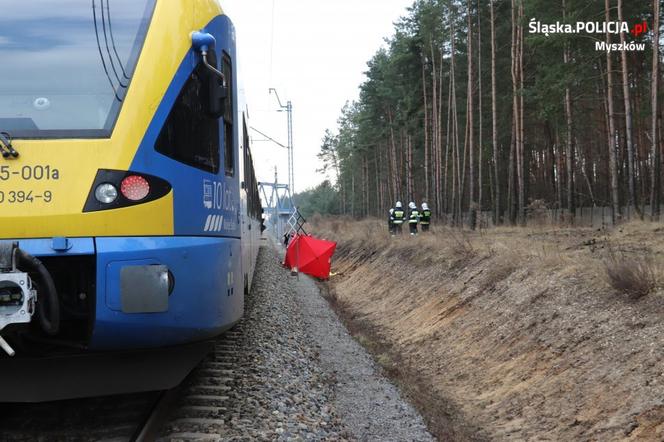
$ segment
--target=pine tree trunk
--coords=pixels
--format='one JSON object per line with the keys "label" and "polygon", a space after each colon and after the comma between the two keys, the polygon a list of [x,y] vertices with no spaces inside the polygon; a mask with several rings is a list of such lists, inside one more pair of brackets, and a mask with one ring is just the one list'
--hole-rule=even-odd
{"label": "pine tree trunk", "polygon": [[519,24],[518,28],[519,34],[519,54],[518,58],[519,94],[519,148],[520,169],[519,178],[519,219],[521,225],[525,225],[526,221],[525,212],[526,190],[525,165],[526,165],[525,156],[525,141],[524,118],[524,66],[523,68],[524,38],[523,27],[524,15],[523,0],[519,2]]}
{"label": "pine tree trunk", "polygon": [[[574,159],[575,155],[574,148],[572,141],[573,137],[572,130],[571,96],[569,87],[565,87],[565,103],[566,135],[566,161],[567,183],[567,207],[569,211],[572,223],[575,216],[575,202],[574,195],[575,191],[574,187],[575,183],[574,176]],[[567,63],[568,58],[566,54],[565,59]]]}
{"label": "pine tree trunk", "polygon": [[517,21],[521,16],[520,7],[517,7],[515,0],[512,0],[512,73],[513,95],[513,113],[515,140],[514,157],[516,168],[517,189],[515,193],[516,199],[518,223],[522,224],[524,220],[522,216],[524,209],[523,205],[524,199],[523,161],[522,140],[521,138],[523,133],[521,128],[522,118],[521,106],[522,102],[519,95],[522,95],[520,74],[521,70],[521,26],[517,25]]}
{"label": "pine tree trunk", "polygon": [[391,148],[390,152],[392,173],[392,177],[391,181],[393,188],[393,199],[400,199],[401,185],[399,178],[400,173],[397,164],[397,152],[395,136],[394,131],[392,114],[391,109],[388,109],[388,119],[390,127],[390,136]]}
{"label": "pine tree trunk", "polygon": [[351,217],[355,217],[355,175],[354,170],[351,174]]}
{"label": "pine tree trunk", "polygon": [[[453,84],[452,73],[450,73],[450,80],[448,86],[448,101],[447,112],[446,143],[445,152],[444,175],[443,185],[444,205],[443,210],[445,214],[449,213],[448,176],[449,165],[448,161],[450,157],[450,148],[453,137],[451,133],[452,105],[452,86]],[[454,151],[451,152],[452,160],[452,166],[454,169]],[[452,197],[454,194],[454,175],[453,173],[452,190]],[[452,209],[454,206],[452,202]]]}
{"label": "pine tree trunk", "polygon": [[483,170],[482,166],[483,156],[483,125],[482,92],[482,74],[481,65],[482,61],[481,54],[481,14],[480,1],[478,0],[477,25],[477,38],[478,42],[477,46],[478,58],[477,68],[478,88],[478,124],[479,128],[478,139],[478,212],[477,225],[482,229],[482,214],[483,192]]}
{"label": "pine tree trunk", "polygon": [[651,143],[652,147],[651,152],[652,163],[651,168],[651,197],[650,201],[652,220],[658,220],[660,212],[660,187],[661,174],[659,154],[658,121],[657,123],[658,109],[659,62],[659,13],[660,11],[659,0],[653,0],[653,14],[654,18],[653,27],[652,70],[651,85]]}
{"label": "pine tree trunk", "polygon": [[[432,64],[431,86],[432,90],[432,150],[437,153],[438,149],[437,146],[438,142],[438,119],[439,121],[437,98],[437,78],[436,61],[433,40],[433,34],[430,41],[430,48]],[[436,172],[435,170],[436,166],[434,163],[434,189],[436,204],[436,210],[439,210],[439,184],[435,178]]]}
{"label": "pine tree trunk", "polygon": [[412,164],[412,147],[411,136],[407,134],[406,138],[407,154],[407,189],[408,199],[413,202],[414,199],[413,171]]}
{"label": "pine tree trunk", "polygon": [[384,208],[383,203],[383,191],[380,178],[380,174],[381,164],[379,154],[381,147],[379,144],[374,151],[374,156],[375,166],[374,170],[375,174],[374,175],[376,190],[376,207],[375,216],[380,217],[383,212]]}
{"label": "pine tree trunk", "polygon": [[[443,133],[442,114],[443,116],[443,67],[442,52],[441,55],[441,60],[439,64],[437,105],[436,118],[436,141],[435,148],[437,152],[438,163],[436,173],[437,173],[436,178],[438,188],[437,201],[437,207],[447,207],[447,191],[445,190],[441,192],[441,185],[443,173],[442,170],[442,147],[443,137],[448,141],[450,134],[448,125],[446,133]],[[445,170],[445,179],[447,179],[447,170]],[[445,168],[447,168],[447,157],[446,159]]]}
{"label": "pine tree trunk", "polygon": [[510,150],[508,172],[508,200],[507,207],[510,224],[514,225],[516,221],[516,207],[515,171],[516,131],[516,120],[513,118],[511,131]]}
{"label": "pine tree trunk", "polygon": [[[611,52],[607,51],[606,55],[607,61],[607,97],[608,119],[608,143],[607,145],[609,156],[610,191],[612,208],[612,222],[615,226],[617,220],[620,216],[620,209],[618,191],[618,175],[616,157],[616,139],[617,137],[615,125],[615,114],[613,100],[614,91],[613,88],[613,68]],[[610,21],[610,0],[605,0],[605,19],[607,23]],[[605,39],[608,46],[611,42],[611,37],[607,31]]]}
{"label": "pine tree trunk", "polygon": [[[627,55],[626,51],[621,51],[621,62],[622,84],[625,113],[625,132],[627,152],[628,172],[628,205],[634,207],[636,212],[642,217],[636,198],[635,181],[635,157],[632,134],[633,125],[629,85],[629,77],[627,61]],[[622,0],[618,0],[618,20],[623,22]],[[625,38],[624,33],[620,32],[620,40],[621,44],[625,45]]]}
{"label": "pine tree trunk", "polygon": [[[566,84],[565,91],[564,104],[566,127],[566,162],[567,184],[567,206],[570,217],[570,222],[574,222],[575,213],[574,188],[574,148],[572,144],[573,135],[572,130],[572,120],[571,95],[569,86]],[[569,49],[566,42],[563,51],[563,61],[566,66],[569,62]],[[563,12],[563,19],[566,19],[566,4],[564,0],[562,1]]]}
{"label": "pine tree trunk", "polygon": [[500,222],[501,216],[500,207],[501,197],[500,188],[499,163],[497,117],[496,79],[496,36],[495,27],[494,4],[494,0],[489,1],[491,21],[491,67],[492,101],[492,134],[493,156],[495,190],[494,205],[495,213],[494,222],[497,226]]}
{"label": "pine tree trunk", "polygon": [[451,69],[450,73],[452,80],[451,91],[452,89],[452,106],[454,141],[453,139],[455,163],[455,180],[454,187],[456,191],[453,197],[453,219],[454,224],[458,224],[460,219],[463,190],[462,181],[461,161],[459,149],[459,139],[458,116],[456,93],[455,70],[455,29],[453,24],[451,35]]}
{"label": "pine tree trunk", "polygon": [[[426,80],[426,68],[425,57],[423,57],[422,64],[422,81],[423,93],[424,115],[424,165],[425,187],[425,199],[429,200],[429,135],[428,106]],[[435,77],[435,70],[434,75]],[[435,88],[434,93],[435,95]]]}
{"label": "pine tree trunk", "polygon": [[364,168],[363,169],[364,196],[363,217],[368,217],[370,208],[369,209],[370,202],[369,197],[370,193],[369,172],[369,166],[368,157],[366,153],[363,157]]}
{"label": "pine tree trunk", "polygon": [[476,209],[475,192],[475,173],[474,156],[475,152],[474,141],[474,109],[473,86],[473,41],[472,37],[473,31],[471,17],[471,0],[467,1],[467,14],[468,38],[467,40],[468,52],[467,92],[467,109],[466,122],[467,144],[469,164],[469,199],[470,225],[471,229],[475,229],[475,213]]}

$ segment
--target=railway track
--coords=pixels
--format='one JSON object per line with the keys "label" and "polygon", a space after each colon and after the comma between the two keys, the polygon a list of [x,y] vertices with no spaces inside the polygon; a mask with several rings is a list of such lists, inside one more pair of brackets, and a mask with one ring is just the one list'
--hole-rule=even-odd
{"label": "railway track", "polygon": [[230,393],[235,379],[235,368],[243,345],[242,340],[244,325],[244,320],[216,342],[214,351],[196,368],[180,388],[176,399],[168,409],[169,413],[162,415],[164,419],[157,417],[157,422],[165,422],[165,426],[160,424],[159,440],[217,440],[222,436],[229,421],[234,417],[229,406],[231,399]]}
{"label": "railway track", "polygon": [[0,441],[40,441],[65,440],[69,442],[84,441],[115,441],[192,440],[218,440],[224,431],[228,399],[229,383],[233,381],[233,365],[236,361],[243,327],[242,323],[218,339],[212,353],[202,361],[182,384],[173,390],[91,398],[33,404],[0,404]]}
{"label": "railway track", "polygon": [[[300,306],[304,299],[296,297],[296,287],[288,271],[280,266],[278,253],[269,247],[263,247],[258,259],[257,276],[250,295],[245,298],[245,315],[241,322],[214,342],[213,350],[190,374],[176,390],[38,404],[0,404],[0,441],[105,441],[120,442],[136,440],[190,441],[223,440],[353,440],[336,411],[334,399],[337,380],[334,374],[323,368],[320,362],[320,347],[307,329],[317,322],[317,312],[305,314]],[[373,410],[376,406],[372,403],[366,406]]]}

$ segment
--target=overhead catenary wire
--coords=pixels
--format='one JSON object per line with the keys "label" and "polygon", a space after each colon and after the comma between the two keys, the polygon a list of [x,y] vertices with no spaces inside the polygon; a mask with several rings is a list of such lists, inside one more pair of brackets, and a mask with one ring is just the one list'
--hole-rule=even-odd
{"label": "overhead catenary wire", "polygon": [[288,149],[288,146],[286,146],[269,136],[257,129],[251,126],[250,125],[250,129],[256,132],[262,136],[266,137],[269,141],[271,141],[281,147],[284,148]]}
{"label": "overhead catenary wire", "polygon": [[108,34],[107,33],[106,19],[106,15],[104,11],[104,0],[101,0],[102,29],[103,29],[105,44],[111,67],[116,78],[121,88],[127,88],[128,86],[127,84],[123,83],[116,69],[114,60],[110,50]]}
{"label": "overhead catenary wire", "polygon": [[109,30],[112,46],[115,55],[122,71],[122,74],[125,79],[130,80],[130,78],[126,72],[123,64],[118,53],[115,41],[114,36],[112,25],[111,15],[110,8],[110,1],[106,0],[106,7],[108,20]]}
{"label": "overhead catenary wire", "polygon": [[97,21],[96,4],[96,0],[92,0],[93,19],[97,44],[99,53],[103,68],[112,89],[114,93],[115,97],[119,102],[123,101],[119,96],[116,89],[113,81],[108,70],[101,46]]}

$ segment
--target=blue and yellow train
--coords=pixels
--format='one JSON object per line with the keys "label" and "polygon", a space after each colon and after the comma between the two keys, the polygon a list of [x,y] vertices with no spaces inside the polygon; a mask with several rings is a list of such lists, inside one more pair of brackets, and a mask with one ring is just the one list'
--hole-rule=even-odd
{"label": "blue and yellow train", "polygon": [[161,388],[177,383],[207,349],[207,341],[233,326],[243,316],[244,296],[251,284],[262,229],[261,208],[249,145],[247,113],[238,85],[235,28],[216,0],[32,0],[28,2],[0,1],[0,254],[0,401],[28,401]]}

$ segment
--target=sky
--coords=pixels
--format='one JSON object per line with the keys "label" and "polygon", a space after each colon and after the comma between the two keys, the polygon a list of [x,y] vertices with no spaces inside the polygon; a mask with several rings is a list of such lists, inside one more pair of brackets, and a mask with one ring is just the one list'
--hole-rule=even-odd
{"label": "sky", "polygon": [[[221,0],[222,7],[233,22],[236,30],[238,67],[241,85],[249,107],[250,125],[284,145],[287,145],[287,119],[285,113],[276,111],[279,107],[275,94],[269,94],[269,88],[275,88],[283,105],[290,99],[293,107],[293,136],[295,172],[294,185],[296,193],[313,187],[327,178],[315,170],[321,167],[316,157],[326,129],[335,130],[341,109],[346,102],[357,99],[368,61],[394,32],[394,22],[407,13],[406,8],[412,5],[412,0]],[[258,181],[274,182],[274,167],[278,168],[279,182],[287,184],[287,150],[269,141],[252,130],[252,148]]]}

